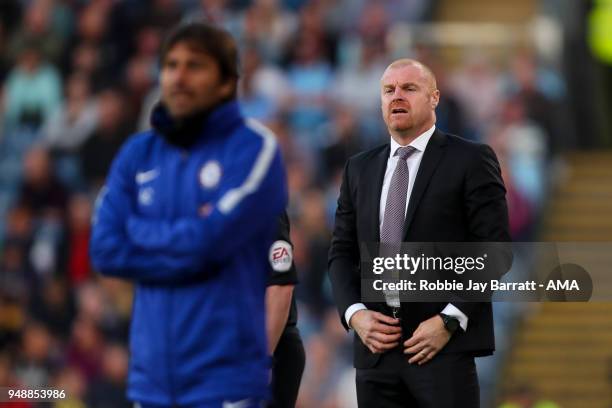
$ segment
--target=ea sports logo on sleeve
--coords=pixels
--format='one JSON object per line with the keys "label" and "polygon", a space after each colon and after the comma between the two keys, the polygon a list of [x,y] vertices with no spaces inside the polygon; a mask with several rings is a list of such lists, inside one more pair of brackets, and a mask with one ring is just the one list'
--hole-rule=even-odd
{"label": "ea sports logo on sleeve", "polygon": [[276,272],[286,272],[290,270],[292,263],[293,258],[291,245],[287,241],[281,240],[276,240],[272,245],[269,252],[269,259],[272,269]]}

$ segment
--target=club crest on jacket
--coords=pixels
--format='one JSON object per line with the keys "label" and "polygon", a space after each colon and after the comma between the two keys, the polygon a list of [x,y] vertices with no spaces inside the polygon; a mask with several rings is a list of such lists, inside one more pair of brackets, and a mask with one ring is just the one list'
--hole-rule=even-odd
{"label": "club crest on jacket", "polygon": [[199,173],[199,180],[202,187],[209,189],[216,187],[219,183],[222,173],[221,166],[219,162],[215,160],[210,160],[203,165]]}

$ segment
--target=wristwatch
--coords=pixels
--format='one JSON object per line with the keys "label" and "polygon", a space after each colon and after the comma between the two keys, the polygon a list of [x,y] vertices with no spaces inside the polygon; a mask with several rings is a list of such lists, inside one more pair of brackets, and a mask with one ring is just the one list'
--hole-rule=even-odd
{"label": "wristwatch", "polygon": [[459,327],[460,326],[459,321],[456,317],[444,314],[445,313],[439,313],[439,314],[443,321],[445,327],[452,335]]}

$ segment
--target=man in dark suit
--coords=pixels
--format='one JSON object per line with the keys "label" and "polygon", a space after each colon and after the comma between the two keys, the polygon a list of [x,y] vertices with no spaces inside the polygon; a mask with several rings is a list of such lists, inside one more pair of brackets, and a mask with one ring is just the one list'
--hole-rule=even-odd
{"label": "man in dark suit", "polygon": [[357,396],[360,407],[459,407],[479,407],[479,389],[474,357],[492,354],[494,347],[492,312],[491,303],[450,302],[400,303],[397,293],[385,293],[385,302],[361,302],[360,243],[439,242],[509,242],[507,207],[504,186],[496,156],[490,147],[444,133],[435,128],[435,110],[440,96],[432,71],[416,60],[401,59],[388,66],[381,79],[382,114],[390,134],[390,142],[348,159],[344,172],[329,259],[329,269],[335,299],[345,328],[354,330],[354,363],[357,370]]}

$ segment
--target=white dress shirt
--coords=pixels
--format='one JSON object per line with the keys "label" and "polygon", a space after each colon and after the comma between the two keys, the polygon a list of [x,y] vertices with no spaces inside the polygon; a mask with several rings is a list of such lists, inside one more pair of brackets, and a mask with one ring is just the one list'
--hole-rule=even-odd
{"label": "white dress shirt", "polygon": [[[409,145],[416,149],[406,160],[409,172],[409,179],[405,212],[407,211],[411,194],[421,161],[425,150],[429,141],[435,130],[435,125],[426,131],[413,140]],[[379,226],[382,228],[385,207],[389,188],[392,176],[397,166],[400,157],[394,155],[398,148],[404,147],[391,137],[391,147],[384,177],[380,201]],[[455,317],[459,320],[461,328],[465,331],[467,329],[468,317],[455,306],[450,303],[440,312]],[[345,319],[350,328],[350,319],[354,313],[367,308],[363,303],[356,303],[348,307],[345,313]]]}

